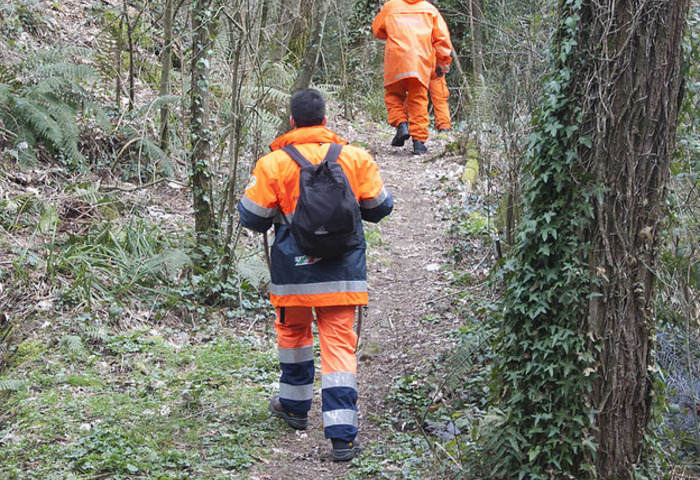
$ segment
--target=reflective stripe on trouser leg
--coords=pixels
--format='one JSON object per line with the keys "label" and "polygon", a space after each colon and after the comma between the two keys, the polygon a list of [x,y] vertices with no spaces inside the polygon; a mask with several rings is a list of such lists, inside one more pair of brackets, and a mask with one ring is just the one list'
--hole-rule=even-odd
{"label": "reflective stripe on trouser leg", "polygon": [[388,123],[395,127],[402,122],[408,122],[408,111],[405,103],[406,99],[406,80],[401,80],[385,87],[385,103],[388,114]]}
{"label": "reflective stripe on trouser leg", "polygon": [[324,434],[326,438],[334,438],[349,442],[354,440],[358,431],[358,411],[356,405],[358,396],[356,378],[354,374],[346,372],[336,372],[322,375],[322,403]]}
{"label": "reflective stripe on trouser leg", "polygon": [[293,413],[306,414],[310,409],[312,403],[314,374],[312,325],[313,313],[310,307],[285,307],[285,314],[284,323],[281,322],[280,309],[277,309],[277,319],[275,323],[275,329],[277,333],[279,359],[282,372],[280,380],[280,402],[285,410]]}
{"label": "reflective stripe on trouser leg", "polygon": [[356,405],[358,396],[356,374],[357,363],[354,351],[357,340],[353,327],[356,307],[352,306],[316,307],[317,320],[321,348],[322,370],[322,406],[325,437],[339,439],[349,442],[355,439],[358,429],[358,413]]}
{"label": "reflective stripe on trouser leg", "polygon": [[408,110],[409,120],[409,133],[414,140],[418,140],[424,142],[428,139],[429,114],[428,113],[428,89],[417,78],[410,78],[406,80],[408,93],[406,102]]}

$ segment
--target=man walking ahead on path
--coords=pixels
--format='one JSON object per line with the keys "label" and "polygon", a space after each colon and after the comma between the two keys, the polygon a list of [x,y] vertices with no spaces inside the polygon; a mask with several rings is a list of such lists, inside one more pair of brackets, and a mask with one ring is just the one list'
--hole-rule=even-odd
{"label": "man walking ahead on path", "polygon": [[446,81],[444,72],[437,73],[437,67],[431,76],[430,84],[429,88],[430,98],[433,104],[433,108],[435,120],[435,127],[440,133],[444,132],[448,132],[452,130],[450,111],[448,100],[449,96],[449,92]]}
{"label": "man walking ahead on path", "polygon": [[392,146],[403,146],[408,137],[413,137],[414,154],[418,155],[428,153],[425,144],[428,137],[429,116],[428,111],[428,91],[433,70],[440,75],[447,71],[451,62],[450,54],[452,47],[446,25],[437,9],[425,0],[388,0],[373,21],[373,34],[380,39],[386,39],[384,66],[385,103],[387,107],[389,124],[398,128],[392,142]]}
{"label": "man walking ahead on path", "polygon": [[[298,153],[313,164],[318,164],[341,146],[337,161],[348,180],[362,219],[376,223],[393,210],[393,198],[384,188],[377,165],[368,153],[347,143],[326,127],[325,103],[319,91],[309,89],[296,92],[291,99],[291,124],[294,129],[271,143],[272,152],[259,159],[238,208],[243,226],[264,233],[275,223],[275,238],[271,254],[271,301],[276,308],[276,327],[281,374],[279,395],[271,398],[270,411],[296,429],[306,429],[312,400],[314,375],[312,324],[314,309],[319,333],[322,368],[322,406],[325,437],[331,439],[334,461],[350,461],[360,450],[355,440],[358,430],[356,359],[355,352],[357,336],[353,330],[356,307],[368,304],[366,276],[366,249],[361,220],[357,218],[359,244],[344,254],[323,258],[310,257],[301,252],[290,229],[300,193],[300,168],[291,155]],[[297,152],[288,153],[292,145]]]}

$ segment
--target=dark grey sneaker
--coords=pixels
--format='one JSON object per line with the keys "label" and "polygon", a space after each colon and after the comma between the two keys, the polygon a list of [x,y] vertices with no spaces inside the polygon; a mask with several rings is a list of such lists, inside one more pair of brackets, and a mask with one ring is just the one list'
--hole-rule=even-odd
{"label": "dark grey sneaker", "polygon": [[396,146],[398,147],[403,146],[405,142],[410,136],[408,127],[407,122],[401,122],[397,127],[396,133],[391,143],[392,146]]}
{"label": "dark grey sneaker", "polygon": [[274,396],[270,401],[270,412],[274,415],[285,420],[288,425],[293,428],[299,430],[305,430],[308,426],[308,414],[297,414],[285,411],[282,405],[281,405],[279,396]]}
{"label": "dark grey sneaker", "polygon": [[414,151],[413,149],[413,155],[420,155],[427,154],[428,152],[427,147],[426,147],[424,142],[420,141],[414,139],[413,142]]}
{"label": "dark grey sneaker", "polygon": [[338,462],[343,462],[350,461],[361,453],[362,448],[357,440],[348,443],[338,439],[331,439],[333,448],[332,457],[333,461]]}

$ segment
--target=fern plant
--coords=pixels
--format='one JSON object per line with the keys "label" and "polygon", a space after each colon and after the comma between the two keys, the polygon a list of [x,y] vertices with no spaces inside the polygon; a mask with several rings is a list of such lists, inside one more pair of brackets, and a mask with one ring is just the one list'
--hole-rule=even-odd
{"label": "fern plant", "polygon": [[81,355],[85,352],[85,348],[82,340],[79,336],[73,335],[66,335],[59,340],[59,346],[65,353],[70,354],[77,355]]}
{"label": "fern plant", "polygon": [[26,381],[10,379],[6,379],[4,380],[0,380],[0,394],[4,393],[15,392],[19,391],[27,385]]}
{"label": "fern plant", "polygon": [[85,49],[63,49],[38,52],[31,55],[13,68],[4,68],[0,73],[0,126],[4,134],[0,139],[6,149],[22,163],[27,164],[33,163],[41,146],[71,165],[80,164],[85,160],[78,147],[80,131],[78,119],[79,114],[90,116],[102,127],[109,125],[109,121],[100,107],[83,85],[86,81],[95,77],[95,73],[89,66],[71,61],[70,57],[84,56],[90,52]]}

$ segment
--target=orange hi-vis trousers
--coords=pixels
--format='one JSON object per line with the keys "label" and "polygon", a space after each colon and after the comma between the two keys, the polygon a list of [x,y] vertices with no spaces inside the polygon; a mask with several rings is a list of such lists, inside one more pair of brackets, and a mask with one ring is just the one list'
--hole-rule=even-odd
{"label": "orange hi-vis trousers", "polygon": [[408,122],[409,128],[409,133],[414,140],[418,140],[424,142],[428,139],[429,114],[428,113],[428,89],[416,78],[409,78],[389,85],[385,86],[385,102],[388,112],[388,120],[389,124],[395,127],[402,122]]}
{"label": "orange hi-vis trousers", "polygon": [[444,75],[439,77],[431,78],[429,91],[433,106],[435,121],[435,127],[439,130],[452,128],[451,123],[450,112],[448,100],[449,96],[449,92]]}
{"label": "orange hi-vis trousers", "polygon": [[299,414],[305,414],[310,410],[313,396],[314,364],[312,325],[315,310],[319,334],[322,370],[322,405],[324,432],[326,438],[339,439],[348,442],[354,441],[358,431],[357,388],[356,372],[357,366],[355,351],[357,336],[353,329],[356,306],[330,306],[328,307],[289,307],[277,308],[277,318],[274,325],[277,335],[279,357],[282,374],[280,380],[280,402],[286,411]]}

